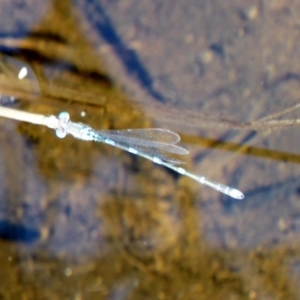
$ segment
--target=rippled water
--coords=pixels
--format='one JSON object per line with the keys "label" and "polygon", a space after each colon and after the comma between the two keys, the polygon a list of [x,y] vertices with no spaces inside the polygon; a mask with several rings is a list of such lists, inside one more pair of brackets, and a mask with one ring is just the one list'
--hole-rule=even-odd
{"label": "rippled water", "polygon": [[[24,1],[23,5],[8,1],[0,2],[0,105],[46,115],[68,111],[74,121],[86,123],[96,129],[117,129],[162,127],[178,132],[182,138],[182,145],[191,152],[185,161],[189,170],[242,190],[246,196],[243,201],[237,201],[143,159],[106,145],[67,138],[60,140],[50,129],[31,124],[0,118],[0,250],[1,276],[0,299],[280,299],[300,299],[297,283],[299,279],[299,219],[300,213],[298,111],[300,65],[298,61],[298,3],[238,1],[225,2],[220,0],[208,1],[100,1],[78,0],[73,2],[65,1]],[[21,81],[18,75],[24,66],[28,73]]]}

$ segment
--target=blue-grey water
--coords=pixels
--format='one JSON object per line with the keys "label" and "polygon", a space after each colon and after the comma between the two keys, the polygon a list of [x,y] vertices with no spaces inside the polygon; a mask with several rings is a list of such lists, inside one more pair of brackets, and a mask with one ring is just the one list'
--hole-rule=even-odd
{"label": "blue-grey water", "polygon": [[[0,4],[0,105],[47,115],[68,111],[72,119],[100,129],[119,129],[161,127],[178,132],[190,154],[184,158],[188,170],[242,190],[245,194],[244,201],[237,201],[150,162],[106,145],[76,140],[70,137],[60,140],[49,128],[0,118],[0,278],[0,299],[206,299],[300,299],[298,284],[300,273],[299,263],[300,213],[298,110],[300,65],[298,61],[300,5],[296,2],[280,1],[182,1],[148,1],[144,0],[102,1],[81,0],[71,1],[24,1],[20,3],[2,0]],[[24,64],[30,71],[27,78],[21,81],[17,77],[18,71]],[[282,125],[277,122],[287,119],[293,126]]]}

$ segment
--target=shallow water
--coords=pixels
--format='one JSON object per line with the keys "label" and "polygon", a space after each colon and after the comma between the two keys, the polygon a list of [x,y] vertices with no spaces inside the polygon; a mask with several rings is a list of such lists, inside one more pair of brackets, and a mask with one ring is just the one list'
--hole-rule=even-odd
{"label": "shallow water", "polygon": [[[182,144],[191,152],[185,159],[187,169],[242,190],[247,198],[237,201],[145,160],[106,145],[81,141],[68,137],[60,141],[50,129],[6,119],[0,119],[0,250],[1,275],[0,298],[11,299],[299,299],[299,218],[300,214],[299,163],[297,127],[266,123],[268,115],[270,120],[297,119],[297,109],[293,109],[287,114],[279,114],[299,101],[298,85],[300,68],[298,61],[298,4],[285,1],[259,2],[247,1],[189,1],[88,1],[78,0],[73,2],[49,1],[25,1],[22,7],[5,0],[0,3],[1,37],[0,91],[2,104],[31,112],[56,115],[62,111],[68,111],[74,121],[79,121],[100,129],[115,129],[161,127],[176,131],[182,136]],[[27,80],[19,81],[10,66],[18,68],[20,62],[32,69]]]}

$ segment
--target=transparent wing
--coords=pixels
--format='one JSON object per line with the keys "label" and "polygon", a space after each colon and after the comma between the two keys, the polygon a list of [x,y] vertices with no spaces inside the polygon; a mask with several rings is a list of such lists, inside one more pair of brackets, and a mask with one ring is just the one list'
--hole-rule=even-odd
{"label": "transparent wing", "polygon": [[[149,156],[149,159],[158,158],[165,162],[167,162],[174,165],[183,164],[185,164],[186,163],[182,161],[172,157],[168,156],[160,151],[159,149],[151,148],[147,148],[140,146],[135,146],[134,149],[138,151],[138,155],[144,155]],[[118,143],[114,145],[117,147],[123,149],[128,147],[128,145],[123,143]]]}
{"label": "transparent wing", "polygon": [[126,147],[131,147],[135,149],[142,149],[146,150],[148,149],[152,149],[158,152],[167,152],[176,154],[181,155],[185,155],[189,153],[185,148],[176,145],[159,142],[150,141],[146,141],[138,139],[130,138],[124,139],[116,138],[112,136],[105,136],[116,143],[120,144]]}
{"label": "transparent wing", "polygon": [[[124,135],[128,132],[131,133],[132,132],[125,130],[123,131],[119,131],[120,135],[115,134],[111,134],[111,131],[96,131],[96,135],[97,134],[102,137],[108,138],[113,141],[121,144],[124,146],[136,148],[141,146],[145,150],[149,148],[155,149],[163,153],[163,151],[181,155],[185,155],[189,153],[185,148],[172,144],[172,143],[162,142],[154,140],[154,137],[149,135],[143,137],[150,138],[150,140],[139,138],[134,137],[130,134],[130,136]],[[175,136],[173,136],[173,142],[175,141]],[[171,138],[173,135],[166,135]],[[177,134],[172,132],[172,134]],[[144,129],[143,132],[144,134]]]}
{"label": "transparent wing", "polygon": [[101,135],[106,136],[112,138],[112,139],[118,141],[126,141],[128,138],[137,140],[150,141],[161,142],[171,144],[175,144],[179,142],[180,140],[180,136],[176,133],[172,131],[166,129],[156,128],[149,128],[147,129],[139,129],[117,130],[100,130],[96,132],[100,134]]}

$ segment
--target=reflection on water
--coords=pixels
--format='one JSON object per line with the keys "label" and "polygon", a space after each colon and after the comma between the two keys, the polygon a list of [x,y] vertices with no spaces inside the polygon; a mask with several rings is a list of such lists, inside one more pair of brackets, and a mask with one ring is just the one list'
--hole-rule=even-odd
{"label": "reflection on water", "polygon": [[[7,299],[256,299],[300,299],[297,283],[299,276],[299,166],[297,128],[281,130],[266,122],[285,118],[284,110],[291,106],[286,119],[297,119],[298,78],[289,74],[299,73],[298,61],[291,59],[298,44],[293,22],[287,23],[285,3],[266,4],[264,9],[243,3],[224,4],[221,0],[207,3],[174,1],[161,3],[129,0],[124,2],[76,1],[73,7],[68,1],[54,1],[42,20],[37,20],[35,7],[24,11],[28,19],[27,33],[12,24],[15,34],[1,33],[0,93],[5,105],[11,105],[9,96],[19,100],[12,105],[23,110],[45,114],[56,114],[67,110],[76,121],[90,124],[93,128],[110,129],[163,127],[180,132],[191,154],[186,160],[189,169],[247,191],[243,202],[231,200],[152,163],[110,147],[93,143],[85,143],[69,138],[58,140],[52,131],[29,124],[0,119],[0,251],[1,277],[0,298]],[[128,70],[132,61],[138,63],[144,73]],[[24,79],[19,80],[18,75],[25,65],[28,71]],[[157,102],[151,88],[165,100]],[[118,84],[111,78],[118,74]],[[109,67],[107,72],[101,53]],[[128,95],[134,90],[133,100]],[[295,12],[300,9],[293,3]],[[113,31],[114,37],[106,36]],[[29,21],[34,19],[34,27]]]}
{"label": "reflection on water", "polygon": [[[4,81],[3,84],[5,87],[5,82],[7,82],[11,85],[17,87],[22,87],[27,89],[31,94],[33,100],[35,95],[40,94],[40,88],[38,80],[35,73],[30,65],[23,60],[18,59],[11,56],[5,55],[0,55],[0,75],[2,80]],[[0,97],[0,104],[4,106],[12,104],[17,100],[15,96],[2,94]]]}

